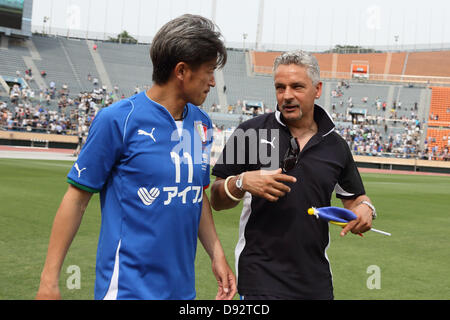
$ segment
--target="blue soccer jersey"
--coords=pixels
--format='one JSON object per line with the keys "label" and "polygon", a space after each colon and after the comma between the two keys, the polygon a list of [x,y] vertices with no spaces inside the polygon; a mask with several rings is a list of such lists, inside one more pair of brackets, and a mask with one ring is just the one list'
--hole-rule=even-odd
{"label": "blue soccer jersey", "polygon": [[208,115],[194,105],[185,105],[182,134],[180,138],[176,123],[166,108],[148,98],[144,91],[132,97],[116,103],[100,111],[92,123],[87,140],[77,160],[68,175],[68,182],[79,188],[92,192],[100,192],[102,220],[97,252],[95,294],[95,299],[195,299],[195,282],[194,263],[197,243],[198,227],[201,214],[203,189],[209,185],[209,153],[212,140],[212,125]]}

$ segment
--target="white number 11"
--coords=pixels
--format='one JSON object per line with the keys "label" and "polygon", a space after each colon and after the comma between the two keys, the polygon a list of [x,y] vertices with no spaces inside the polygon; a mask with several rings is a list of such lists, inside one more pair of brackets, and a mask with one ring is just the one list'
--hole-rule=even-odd
{"label": "white number 11", "polygon": [[[173,161],[175,165],[175,183],[180,183],[181,180],[180,175],[180,171],[181,162],[179,154],[175,153],[176,152],[171,152],[170,154]],[[193,163],[191,155],[186,152],[182,155],[187,159],[188,165],[188,183],[192,183],[193,179]]]}

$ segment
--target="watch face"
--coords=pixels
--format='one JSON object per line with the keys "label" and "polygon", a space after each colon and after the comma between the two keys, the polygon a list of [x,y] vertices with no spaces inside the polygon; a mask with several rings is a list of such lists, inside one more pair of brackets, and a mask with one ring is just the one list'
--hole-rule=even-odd
{"label": "watch face", "polygon": [[236,186],[238,189],[242,189],[242,176],[240,176],[236,181]]}

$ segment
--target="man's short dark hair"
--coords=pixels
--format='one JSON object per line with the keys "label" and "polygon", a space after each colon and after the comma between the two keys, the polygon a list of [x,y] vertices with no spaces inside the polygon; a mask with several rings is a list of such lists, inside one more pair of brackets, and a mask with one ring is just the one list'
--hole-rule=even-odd
{"label": "man's short dark hair", "polygon": [[205,62],[217,59],[217,67],[221,68],[225,65],[227,58],[227,52],[219,29],[215,23],[208,19],[198,15],[185,14],[167,23],[158,31],[153,40],[151,45],[150,54],[153,65],[153,74],[152,79],[157,84],[163,84],[168,81],[175,66],[180,62],[185,62],[193,68],[198,67]]}

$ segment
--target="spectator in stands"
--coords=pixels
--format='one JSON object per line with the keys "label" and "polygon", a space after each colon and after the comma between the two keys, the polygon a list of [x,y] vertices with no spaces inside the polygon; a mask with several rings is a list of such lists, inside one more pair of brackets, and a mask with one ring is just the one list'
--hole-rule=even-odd
{"label": "spectator in stands", "polygon": [[26,69],[25,72],[25,80],[28,81],[32,81],[33,79],[32,75],[32,71],[30,67],[29,69]]}
{"label": "spectator in stands", "polygon": [[[355,233],[367,232],[370,228],[375,210],[365,192],[360,176],[349,149],[345,142],[334,130],[334,124],[324,109],[314,103],[322,93],[319,66],[314,56],[301,50],[283,54],[276,59],[274,65],[274,80],[278,109],[276,113],[268,113],[242,123],[229,139],[223,150],[221,157],[211,172],[217,177],[211,189],[211,205],[217,210],[233,208],[246,196],[241,218],[240,233],[241,237],[236,248],[239,274],[238,285],[239,294],[247,299],[333,299],[332,281],[329,262],[324,257],[329,242],[328,223],[307,215],[308,208],[329,206],[334,187],[346,208],[354,211],[359,218],[343,228],[341,235],[345,235],[349,230]],[[274,150],[275,156],[260,158],[261,150]],[[274,167],[279,169],[273,171],[263,170]],[[284,155],[284,159],[278,159],[279,154]]]}
{"label": "spectator in stands", "polygon": [[0,110],[2,115],[1,116],[0,123],[3,127],[4,126],[7,124],[8,116],[7,108],[2,106],[0,106]]}
{"label": "spectator in stands", "polygon": [[[226,49],[215,24],[206,18],[194,15],[184,15],[165,24],[157,33],[153,39],[150,53],[154,69],[153,77],[154,85],[146,92],[142,92],[105,109],[96,116],[86,142],[75,164],[68,175],[69,188],[56,215],[37,298],[60,298],[58,279],[64,257],[79,226],[84,211],[93,193],[100,191],[102,202],[102,228],[96,267],[97,271],[95,290],[95,299],[195,299],[194,262],[198,237],[212,260],[213,271],[219,284],[217,299],[231,299],[235,294],[235,278],[228,264],[214,227],[210,205],[203,187],[209,184],[209,165],[208,146],[211,141],[205,130],[212,125],[209,117],[195,106],[204,102],[211,86],[215,85],[214,70],[226,63]],[[200,141],[194,151],[182,146],[182,152],[179,156],[180,136],[184,140]],[[174,197],[174,189],[183,193],[183,197]],[[176,121],[183,130],[178,131]],[[119,278],[114,270],[120,270]],[[125,211],[127,218],[123,219]]]}

